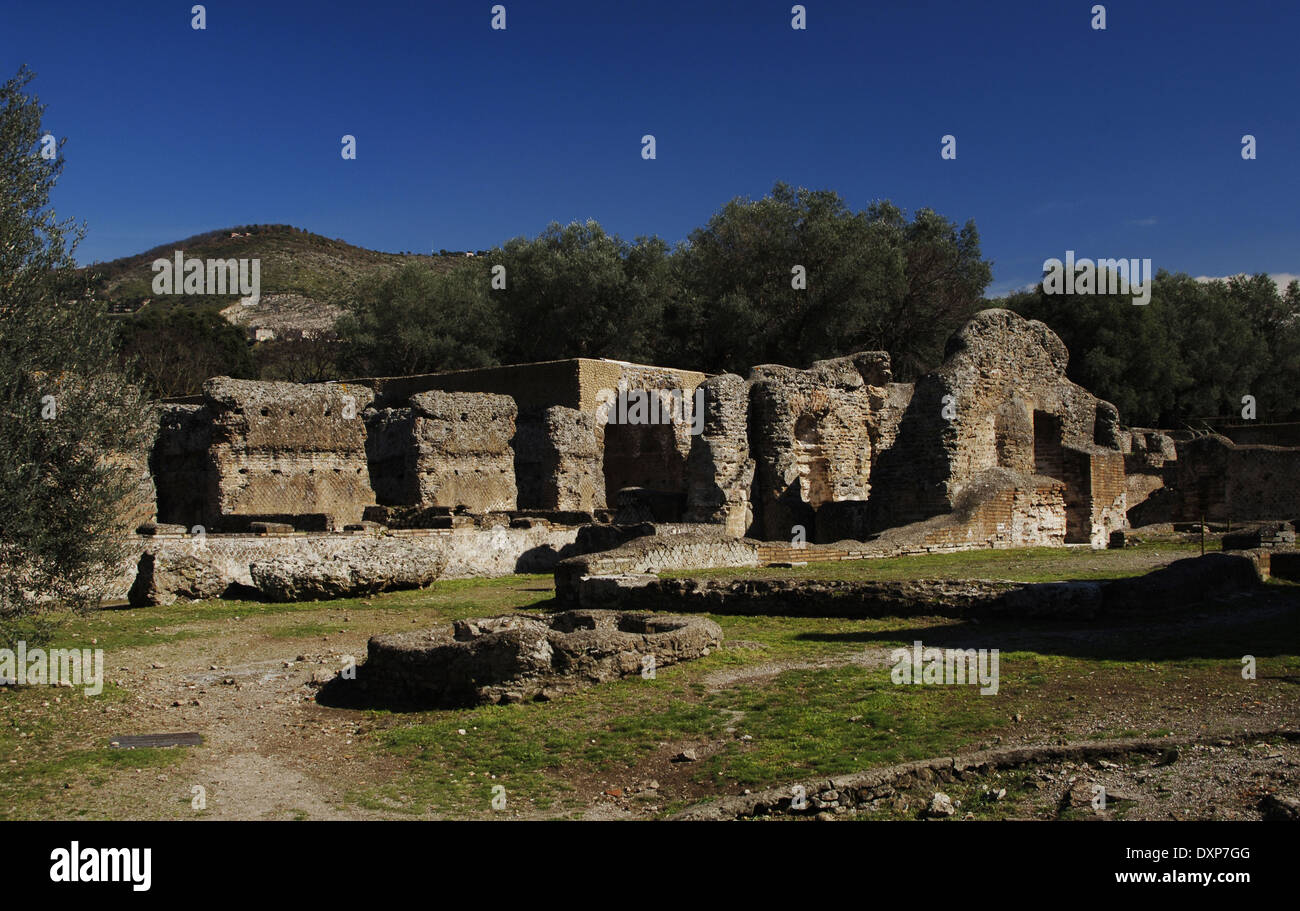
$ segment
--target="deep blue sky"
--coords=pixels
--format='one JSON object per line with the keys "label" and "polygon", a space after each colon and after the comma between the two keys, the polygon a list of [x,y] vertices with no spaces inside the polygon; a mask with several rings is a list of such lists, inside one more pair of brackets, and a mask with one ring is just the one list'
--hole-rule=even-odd
{"label": "deep blue sky", "polygon": [[[506,0],[507,30],[489,29],[491,2],[208,2],[206,32],[190,29],[191,2],[0,3],[0,61],[7,79],[23,61],[33,66],[51,132],[70,139],[55,208],[89,225],[79,261],[106,260],[211,229],[245,223],[289,223],[368,247],[393,251],[485,248],[556,222],[595,218],[610,232],[682,240],[732,196],[762,197],[776,180],[839,191],[854,209],[885,197],[910,211],[926,205],[959,222],[974,217],[995,270],[992,294],[1039,279],[1043,260],[1073,248],[1081,256],[1150,257],[1156,267],[1208,276],[1241,272],[1300,273],[1299,4],[1292,0],[1149,0],[1107,3],[1107,31],[1090,29],[1092,0],[853,0],[807,0],[808,30],[791,30],[791,2],[543,2]],[[940,159],[940,136],[957,136],[957,161]],[[1258,160],[1241,160],[1241,135],[1257,136]],[[357,136],[358,160],[342,161],[340,137]],[[640,136],[656,135],[658,159],[642,161]]]}

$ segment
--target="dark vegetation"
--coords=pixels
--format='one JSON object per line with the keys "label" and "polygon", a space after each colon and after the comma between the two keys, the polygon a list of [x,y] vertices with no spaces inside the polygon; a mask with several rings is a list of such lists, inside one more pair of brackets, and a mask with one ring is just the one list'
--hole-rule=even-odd
{"label": "dark vegetation", "polygon": [[44,106],[26,90],[34,75],[25,68],[0,87],[0,648],[20,639],[36,644],[49,635],[51,610],[93,605],[106,572],[122,558],[125,544],[120,533],[126,506],[138,489],[140,452],[151,436],[146,402],[121,369],[101,308],[85,303],[86,287],[74,266],[73,253],[81,231],[70,221],[59,221],[48,200],[63,167],[62,155],[50,160],[39,156]]}
{"label": "dark vegetation", "polygon": [[[144,317],[124,334],[127,350],[141,354],[146,383],[158,394],[191,394],[212,372],[300,381],[363,375],[397,375],[580,356],[614,358],[717,372],[740,372],[762,362],[804,366],[814,360],[872,348],[890,352],[897,381],[911,381],[940,363],[948,337],[980,308],[1003,305],[1048,324],[1071,349],[1070,378],[1118,406],[1126,424],[1174,428],[1240,412],[1242,395],[1254,395],[1260,421],[1281,421],[1297,416],[1294,389],[1300,388],[1300,285],[1280,290],[1266,274],[1200,283],[1184,274],[1158,273],[1149,305],[1133,305],[1130,296],[1047,296],[1039,289],[991,301],[983,296],[992,276],[973,223],[959,226],[927,208],[908,216],[887,200],[853,212],[836,193],[777,186],[760,200],[733,199],[683,243],[673,247],[656,237],[629,240],[607,233],[598,223],[551,225],[535,238],[518,237],[479,255],[416,256],[374,253],[284,226],[264,226],[251,237],[229,238],[237,229],[211,233],[109,265],[98,287],[112,294],[144,284],[149,261],[179,247],[200,256],[262,256],[264,294],[291,291],[344,307],[335,344],[287,339],[248,360],[219,321],[169,315]],[[793,287],[795,266],[803,266],[807,287]],[[164,356],[176,346],[196,353],[188,359]]]}

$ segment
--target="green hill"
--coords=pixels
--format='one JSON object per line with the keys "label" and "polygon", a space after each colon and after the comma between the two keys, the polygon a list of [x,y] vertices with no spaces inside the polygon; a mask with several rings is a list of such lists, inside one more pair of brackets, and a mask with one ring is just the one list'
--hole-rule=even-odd
{"label": "green hill", "polygon": [[147,300],[154,306],[182,305],[218,309],[238,300],[239,295],[155,295],[151,287],[155,275],[150,264],[158,258],[171,259],[179,249],[187,258],[214,259],[260,259],[260,295],[293,294],[325,304],[341,304],[356,278],[379,271],[389,271],[411,262],[427,263],[432,270],[449,271],[466,260],[464,252],[433,255],[373,251],[287,225],[251,225],[215,230],[157,247],[135,255],[89,266],[82,270],[91,276],[95,295],[117,312],[132,312]]}

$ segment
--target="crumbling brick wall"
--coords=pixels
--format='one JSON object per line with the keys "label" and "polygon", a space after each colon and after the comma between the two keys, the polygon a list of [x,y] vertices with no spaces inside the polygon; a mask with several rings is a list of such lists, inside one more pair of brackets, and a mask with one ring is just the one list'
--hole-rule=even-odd
{"label": "crumbling brick wall", "polygon": [[815,363],[806,371],[777,365],[760,365],[750,372],[750,444],[755,463],[754,502],[756,525],[763,537],[770,539],[790,538],[794,526],[803,526],[808,533],[815,525],[815,510],[825,503],[868,499],[880,414],[888,399],[891,376],[888,355],[883,352],[865,352]]}
{"label": "crumbling brick wall", "polygon": [[194,420],[210,420],[210,439],[207,451],[210,468],[208,495],[204,496],[205,525],[218,528],[223,515],[326,513],[334,518],[335,526],[360,521],[364,508],[376,502],[369,481],[362,410],[369,405],[373,395],[364,387],[323,384],[302,385],[290,383],[249,381],[218,377],[209,380],[204,387],[206,416],[196,412]]}
{"label": "crumbling brick wall", "polygon": [[747,382],[738,375],[725,374],[711,378],[703,383],[704,422],[701,433],[694,437],[687,463],[688,497],[685,521],[719,524],[729,533],[740,536],[747,534],[754,517],[750,498],[756,462],[750,457],[748,434],[748,412],[749,394]]}
{"label": "crumbling brick wall", "polygon": [[1203,516],[1206,520],[1239,522],[1267,519],[1294,519],[1300,516],[1300,485],[1295,481],[1300,475],[1300,448],[1259,445],[1236,445],[1224,436],[1211,434],[1176,443],[1177,459],[1167,470],[1166,483],[1173,519],[1177,521],[1199,521]]}
{"label": "crumbling brick wall", "polygon": [[465,506],[473,513],[516,509],[516,487],[513,451],[509,443],[514,436],[517,407],[510,396],[479,393],[428,391],[410,397],[410,435],[407,441],[407,469],[403,487],[407,495],[415,494],[414,506]]}
{"label": "crumbling brick wall", "polygon": [[1165,486],[1166,465],[1172,469],[1172,464],[1177,458],[1175,441],[1168,434],[1155,430],[1132,428],[1121,434],[1121,449],[1124,455],[1124,465],[1127,506],[1129,510],[1134,510]]}
{"label": "crumbling brick wall", "polygon": [[602,467],[602,454],[597,437],[595,416],[571,408],[554,406],[537,413],[521,416],[512,442],[520,508],[586,512],[605,507],[605,485]]}
{"label": "crumbling brick wall", "polygon": [[[878,458],[875,496],[871,499],[871,528],[882,529],[923,520],[952,510],[967,485],[984,472],[997,468],[1064,481],[1069,538],[1096,542],[1100,533],[1093,525],[1113,523],[1120,506],[1111,487],[1114,466],[1107,460],[1102,487],[1093,488],[1093,454],[1119,452],[1118,411],[1064,377],[1069,355],[1062,341],[1042,322],[1027,320],[1008,310],[992,309],[978,313],[949,341],[943,365],[918,381],[898,427],[896,442]],[[1098,494],[1107,501],[1099,508],[1093,501]]]}

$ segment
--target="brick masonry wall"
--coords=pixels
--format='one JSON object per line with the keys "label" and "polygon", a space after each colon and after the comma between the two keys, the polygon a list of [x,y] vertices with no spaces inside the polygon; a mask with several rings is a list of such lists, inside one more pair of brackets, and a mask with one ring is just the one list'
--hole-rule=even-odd
{"label": "brick masonry wall", "polygon": [[687,462],[688,498],[685,519],[691,522],[719,524],[730,534],[742,536],[748,533],[753,519],[750,495],[755,469],[755,462],[750,456],[748,433],[748,388],[745,380],[734,373],[711,378],[703,383],[705,419],[702,433],[694,438]]}
{"label": "brick masonry wall", "polygon": [[371,402],[369,389],[354,386],[345,391],[339,384],[305,385],[234,380],[222,377],[209,380],[204,386],[205,408],[211,419],[211,437],[207,453],[213,469],[213,495],[204,498],[205,525],[215,526],[223,515],[325,513],[336,517],[340,523],[358,522],[365,507],[374,503],[365,451],[365,426],[361,413]]}
{"label": "brick masonry wall", "polygon": [[880,414],[889,398],[890,371],[888,355],[883,352],[864,352],[850,356],[817,362],[805,371],[772,364],[754,367],[750,375],[750,445],[755,464],[754,495],[755,528],[763,538],[774,539],[790,538],[793,526],[803,526],[811,536],[817,508],[825,503],[868,500]]}
{"label": "brick masonry wall", "polygon": [[419,497],[415,505],[428,506],[467,507],[472,514],[516,509],[515,459],[510,442],[515,435],[516,405],[510,396],[481,393],[463,393],[428,391],[411,397],[413,419],[409,444],[414,452],[414,470]]}

